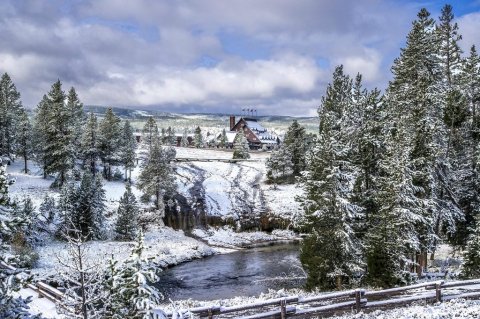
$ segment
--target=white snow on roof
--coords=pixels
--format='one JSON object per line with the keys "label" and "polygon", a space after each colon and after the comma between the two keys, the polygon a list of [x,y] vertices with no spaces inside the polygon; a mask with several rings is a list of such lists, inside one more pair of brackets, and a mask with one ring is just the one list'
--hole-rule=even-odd
{"label": "white snow on roof", "polygon": [[268,131],[259,123],[257,121],[245,120],[246,123],[248,128],[249,128],[256,133],[260,133]]}

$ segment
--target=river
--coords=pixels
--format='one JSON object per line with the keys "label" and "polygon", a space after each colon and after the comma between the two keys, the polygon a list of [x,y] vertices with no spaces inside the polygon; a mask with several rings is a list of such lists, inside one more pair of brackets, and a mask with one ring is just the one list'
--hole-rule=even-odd
{"label": "river", "polygon": [[243,250],[231,253],[213,256],[185,263],[169,269],[161,273],[159,282],[155,285],[164,295],[166,299],[181,300],[191,298],[197,300],[211,300],[232,298],[236,296],[254,296],[271,289],[294,288],[302,285],[302,280],[291,278],[303,275],[298,258],[299,252],[299,245],[293,244],[286,244]]}

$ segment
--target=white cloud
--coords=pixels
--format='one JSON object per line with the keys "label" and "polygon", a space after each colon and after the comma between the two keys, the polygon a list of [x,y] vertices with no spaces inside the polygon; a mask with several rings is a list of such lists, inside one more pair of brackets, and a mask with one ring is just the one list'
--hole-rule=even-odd
{"label": "white cloud", "polygon": [[458,19],[458,23],[460,31],[463,37],[463,39],[460,43],[463,50],[468,53],[472,45],[477,45],[477,51],[479,50],[478,45],[480,45],[480,14],[479,12],[468,14],[463,16]]}

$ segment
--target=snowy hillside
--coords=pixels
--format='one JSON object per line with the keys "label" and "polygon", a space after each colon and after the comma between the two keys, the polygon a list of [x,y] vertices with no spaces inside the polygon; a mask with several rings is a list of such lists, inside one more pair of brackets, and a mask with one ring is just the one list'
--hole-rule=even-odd
{"label": "snowy hillside", "polygon": [[[176,164],[177,182],[179,192],[186,200],[193,211],[202,211],[208,216],[219,217],[224,220],[239,221],[243,224],[247,223],[255,228],[255,219],[259,224],[261,219],[274,217],[288,220],[297,219],[300,213],[299,203],[294,198],[302,193],[298,186],[292,185],[279,186],[275,190],[272,185],[265,184],[265,160],[270,154],[264,152],[252,153],[249,161],[233,163],[214,161],[200,161],[182,162]],[[222,151],[203,149],[177,148],[177,158],[220,159],[230,159],[232,152]]]}

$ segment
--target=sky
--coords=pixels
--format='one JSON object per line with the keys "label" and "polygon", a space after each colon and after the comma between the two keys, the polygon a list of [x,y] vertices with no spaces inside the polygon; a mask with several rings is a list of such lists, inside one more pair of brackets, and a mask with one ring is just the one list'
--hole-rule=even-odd
{"label": "sky", "polygon": [[463,38],[460,44],[466,53],[473,44],[480,44],[480,1],[346,0],[84,0],[1,0],[0,5],[0,72],[9,74],[20,92],[24,106],[34,108],[56,80],[61,79],[65,91],[74,86],[83,104],[124,107],[170,112],[239,113],[245,108],[256,109],[259,115],[314,116],[336,65],[343,64],[345,71],[353,76],[361,72],[366,88],[384,88],[391,77],[390,69],[420,8],[425,7],[437,18],[443,5],[451,3]]}

